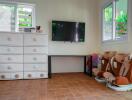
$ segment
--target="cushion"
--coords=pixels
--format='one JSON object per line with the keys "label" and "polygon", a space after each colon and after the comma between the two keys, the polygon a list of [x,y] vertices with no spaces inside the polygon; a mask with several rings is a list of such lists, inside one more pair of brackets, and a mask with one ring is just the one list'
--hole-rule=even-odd
{"label": "cushion", "polygon": [[100,71],[97,75],[99,78],[103,78],[103,75],[104,71]]}
{"label": "cushion", "polygon": [[120,77],[116,77],[115,84],[118,85],[128,85],[129,83],[128,79],[126,77],[118,76]]}

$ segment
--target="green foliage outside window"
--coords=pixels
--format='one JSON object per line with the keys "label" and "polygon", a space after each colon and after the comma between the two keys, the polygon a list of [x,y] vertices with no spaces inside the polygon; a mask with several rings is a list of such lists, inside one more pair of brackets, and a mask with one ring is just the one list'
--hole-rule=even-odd
{"label": "green foliage outside window", "polygon": [[19,16],[18,14],[19,18],[19,27],[32,27],[32,12],[28,11],[27,11],[23,8],[19,7],[18,10],[18,12]]}
{"label": "green foliage outside window", "polygon": [[116,28],[117,32],[116,33],[118,36],[123,35],[125,35],[127,32],[127,21],[128,17],[127,13],[126,13],[122,11],[121,11],[119,16],[117,16],[116,21]]}

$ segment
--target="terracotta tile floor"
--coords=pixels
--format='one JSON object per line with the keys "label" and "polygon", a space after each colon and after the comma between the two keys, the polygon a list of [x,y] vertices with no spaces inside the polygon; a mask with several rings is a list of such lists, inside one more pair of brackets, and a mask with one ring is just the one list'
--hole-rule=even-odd
{"label": "terracotta tile floor", "polygon": [[82,73],[75,73],[73,74],[54,74],[52,78],[52,79],[33,80],[26,80],[8,81],[0,81],[0,100],[132,100],[132,93],[130,92],[116,92],[106,88],[104,84],[97,83],[95,80],[87,76]]}

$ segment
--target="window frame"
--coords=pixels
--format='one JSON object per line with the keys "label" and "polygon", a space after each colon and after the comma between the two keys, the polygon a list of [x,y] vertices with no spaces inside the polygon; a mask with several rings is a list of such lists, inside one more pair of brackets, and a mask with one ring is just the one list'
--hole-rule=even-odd
{"label": "window frame", "polygon": [[[116,42],[128,41],[128,35],[129,31],[128,32],[129,28],[128,30],[129,20],[129,11],[128,13],[129,9],[129,0],[127,0],[128,4],[127,2],[127,14],[128,16],[127,21],[128,19],[127,26],[127,37],[126,35],[127,38],[122,40],[123,39],[119,39],[117,40],[115,35],[116,31],[115,33],[116,29],[116,25],[115,21],[116,17],[116,0],[112,0],[110,1],[105,3],[101,10],[101,30],[102,34],[101,35],[101,39],[103,43],[106,42],[114,42],[118,41]],[[108,40],[104,40],[103,36],[104,34],[103,26],[105,25],[103,24],[104,18],[104,9],[110,5],[112,4],[113,8],[113,14],[112,12],[113,16],[112,19],[113,17],[112,24],[113,22],[112,26],[113,30],[112,36],[112,39]]]}
{"label": "window frame", "polygon": [[[19,25],[18,25],[18,13],[17,13],[17,7],[18,7],[18,5],[27,5],[27,6],[32,6],[33,7],[33,12],[32,12],[32,27],[36,27],[36,16],[35,15],[36,15],[36,9],[35,9],[36,8],[36,5],[35,4],[31,4],[31,3],[14,2],[14,1],[0,1],[0,4],[7,4],[7,5],[12,5],[15,6],[15,12],[14,15],[15,15],[15,30],[14,31],[9,31],[9,32],[19,32]],[[4,32],[7,32],[7,31],[4,31]],[[0,32],[1,32],[1,31]],[[2,31],[3,32],[3,31]]]}

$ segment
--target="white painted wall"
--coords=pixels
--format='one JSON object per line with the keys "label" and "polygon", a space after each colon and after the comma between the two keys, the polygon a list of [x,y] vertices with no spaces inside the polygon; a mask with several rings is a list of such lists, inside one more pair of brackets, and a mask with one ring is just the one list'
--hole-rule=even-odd
{"label": "white painted wall", "polygon": [[[97,9],[98,1],[96,0],[8,0],[6,1],[10,1],[25,2],[32,3],[36,4],[36,21],[37,25],[39,25],[43,26],[44,32],[49,34],[49,54],[56,55],[62,54],[63,55],[83,55],[88,54],[99,51],[98,24],[98,14]],[[61,42],[55,42],[51,41],[51,33],[52,35],[51,28],[51,21],[53,20],[58,20],[73,21],[77,21],[84,22],[86,23],[85,42],[83,43],[75,43],[65,42],[67,43]],[[75,58],[73,59],[72,57],[68,59],[71,61],[69,62],[68,66],[70,66],[68,69],[67,64],[67,58],[55,58],[53,62],[52,61],[52,65],[54,65],[53,72],[59,72],[68,71],[66,72],[73,71],[73,72],[80,71],[81,73],[83,64],[81,58]]]}
{"label": "white painted wall", "polygon": [[[32,3],[36,4],[36,21],[37,25],[39,25],[43,26],[44,32],[49,34],[49,54],[87,54],[95,52],[97,52],[99,48],[97,47],[99,46],[98,39],[98,18],[97,7],[98,3],[97,0],[3,0],[6,1],[10,1],[25,2]],[[51,33],[52,35],[51,28],[51,21],[53,20],[58,20],[73,21],[77,21],[84,22],[86,23],[85,42],[83,43],[75,43],[65,42],[67,43],[61,42],[57,42],[51,41]]]}
{"label": "white painted wall", "polygon": [[55,73],[59,73],[74,72],[83,72],[84,70],[84,58],[82,57],[53,57],[52,60],[52,72]]}
{"label": "white painted wall", "polygon": [[129,8],[128,11],[129,15],[128,28],[128,40],[124,41],[112,42],[108,42],[102,43],[101,40],[102,33],[101,30],[102,26],[101,28],[101,12],[103,5],[109,2],[110,1],[112,0],[100,0],[99,7],[99,16],[100,16],[99,20],[100,18],[99,22],[99,26],[100,32],[99,30],[100,34],[99,32],[100,36],[99,34],[100,38],[100,46],[101,50],[100,48],[101,51],[112,50],[122,52],[128,52],[128,53],[132,52],[132,0],[129,0],[129,4],[128,2],[129,6],[128,4]]}

